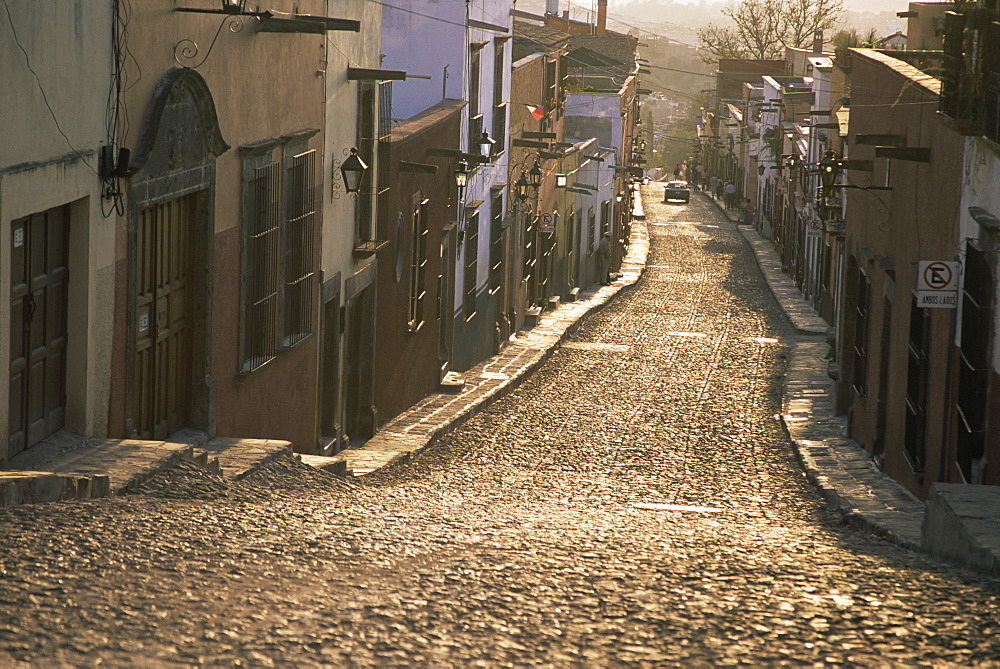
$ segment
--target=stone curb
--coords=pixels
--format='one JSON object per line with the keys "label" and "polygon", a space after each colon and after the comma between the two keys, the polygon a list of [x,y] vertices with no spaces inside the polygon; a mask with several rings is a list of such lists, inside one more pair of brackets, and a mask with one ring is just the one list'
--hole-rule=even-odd
{"label": "stone curb", "polygon": [[[836,383],[827,375],[829,344],[815,335],[826,334],[827,328],[782,269],[775,249],[752,228],[736,225],[753,250],[767,284],[799,335],[792,348],[783,386],[782,423],[796,447],[796,455],[809,481],[820,491],[829,507],[837,512],[844,522],[911,550],[928,552],[967,569],[1000,577],[1000,487],[934,483],[926,504],[876,467],[869,453],[847,435],[846,421],[835,410]],[[718,208],[734,223],[728,212],[713,200]]]}
{"label": "stone curb", "polygon": [[[777,254],[772,245],[752,228],[737,224],[737,228],[753,251],[765,280],[778,303],[797,333],[789,358],[782,393],[782,424],[795,445],[796,455],[808,479],[820,492],[829,507],[838,513],[846,523],[912,550],[921,550],[925,505],[900,484],[877,469],[869,454],[855,441],[847,437],[846,423],[835,412],[836,383],[827,375],[829,344],[824,339],[829,327],[802,296],[794,282],[783,270]],[[712,198],[704,193],[731,222],[736,223],[728,212]]]}

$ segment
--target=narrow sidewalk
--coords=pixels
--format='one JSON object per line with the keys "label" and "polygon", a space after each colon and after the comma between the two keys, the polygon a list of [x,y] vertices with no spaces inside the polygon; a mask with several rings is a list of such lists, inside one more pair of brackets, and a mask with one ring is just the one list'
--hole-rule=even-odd
{"label": "narrow sidewalk", "polygon": [[595,286],[581,291],[576,301],[564,303],[542,314],[537,325],[533,329],[521,331],[495,356],[462,373],[466,385],[457,393],[437,393],[430,395],[386,424],[360,448],[344,450],[326,461],[345,463],[347,473],[354,476],[362,476],[394,463],[407,461],[413,455],[427,448],[442,436],[452,431],[477,412],[516,388],[551,355],[561,342],[576,329],[586,315],[601,308],[621,290],[636,283],[644,270],[649,249],[649,241],[641,202],[637,202],[628,248],[616,280],[606,286]]}
{"label": "narrow sidewalk", "polygon": [[751,227],[739,224],[734,215],[705,193],[700,195],[712,200],[737,228],[753,249],[766,282],[797,333],[789,359],[783,386],[782,419],[807,477],[822,494],[829,507],[838,512],[844,521],[906,548],[931,552],[960,566],[1000,577],[1000,490],[990,490],[988,486],[967,486],[956,484],[935,484],[939,491],[926,504],[893,479],[879,470],[867,451],[847,435],[846,418],[836,415],[836,382],[828,375],[830,346],[827,333],[829,326],[817,315],[782,268],[780,258],[772,244]]}

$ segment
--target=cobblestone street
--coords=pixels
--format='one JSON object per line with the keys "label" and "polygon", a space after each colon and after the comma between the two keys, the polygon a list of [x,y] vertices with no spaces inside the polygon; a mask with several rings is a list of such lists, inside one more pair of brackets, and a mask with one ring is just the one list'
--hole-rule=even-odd
{"label": "cobblestone street", "polygon": [[784,320],[743,237],[708,200],[696,194],[690,204],[661,204],[659,188],[649,187],[645,209],[652,253],[642,279],[588,319],[545,365],[522,385],[419,456],[357,480],[340,479],[288,459],[277,460],[235,485],[189,463],[151,480],[140,495],[84,502],[30,505],[0,510],[0,666],[94,664],[152,666],[468,665],[711,666],[727,665],[1000,666],[1000,584],[841,525],[806,480],[779,419],[782,373],[794,332]]}

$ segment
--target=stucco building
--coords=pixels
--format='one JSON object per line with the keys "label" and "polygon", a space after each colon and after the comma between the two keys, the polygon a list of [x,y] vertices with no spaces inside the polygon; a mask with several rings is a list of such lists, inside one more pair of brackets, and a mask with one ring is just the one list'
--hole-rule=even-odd
{"label": "stucco building", "polygon": [[7,374],[0,386],[0,426],[4,426],[0,463],[64,427],[83,434],[105,434],[109,428],[108,404],[111,393],[112,330],[114,322],[115,254],[119,217],[121,179],[115,171],[123,101],[116,94],[117,83],[134,80],[137,71],[116,69],[123,61],[115,51],[112,29],[114,19],[110,3],[8,3],[0,31],[0,85],[5,101],[0,121],[0,298],[5,306],[0,311],[0,364]]}

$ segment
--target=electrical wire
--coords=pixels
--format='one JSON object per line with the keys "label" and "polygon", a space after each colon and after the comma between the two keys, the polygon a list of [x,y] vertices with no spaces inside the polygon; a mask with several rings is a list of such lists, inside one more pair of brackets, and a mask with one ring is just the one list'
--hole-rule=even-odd
{"label": "electrical wire", "polygon": [[100,176],[88,160],[84,152],[76,148],[62,127],[50,103],[44,87],[37,73],[32,66],[30,56],[20,40],[8,5],[7,0],[0,0],[3,4],[8,23],[15,43],[24,56],[25,65],[33,77],[44,104],[58,131],[72,151],[72,155],[80,159],[96,175]]}

